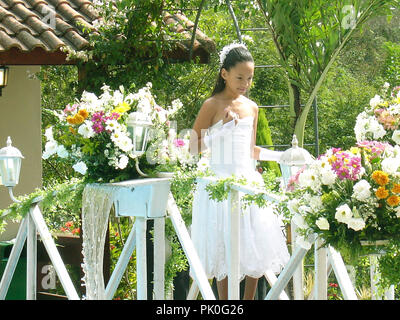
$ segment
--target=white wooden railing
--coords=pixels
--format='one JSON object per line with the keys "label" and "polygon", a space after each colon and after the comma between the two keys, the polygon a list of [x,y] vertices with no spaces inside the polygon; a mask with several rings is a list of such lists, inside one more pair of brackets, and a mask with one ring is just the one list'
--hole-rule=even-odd
{"label": "white wooden railing", "polygon": [[37,234],[39,234],[66,294],[69,299],[76,300],[80,299],[64,264],[59,254],[51,234],[43,218],[39,205],[41,199],[37,198],[32,204],[29,211],[23,219],[20,225],[19,230],[0,283],[0,300],[4,300],[11,282],[20,256],[26,240],[27,242],[27,272],[26,295],[27,300],[36,300],[37,270]]}
{"label": "white wooden railing", "polygon": [[[112,299],[135,248],[137,255],[137,299],[147,299],[147,289],[146,258],[139,257],[146,257],[146,219],[154,219],[154,253],[155,257],[154,276],[154,299],[166,299],[164,289],[165,235],[165,218],[170,218],[190,266],[193,280],[187,299],[196,299],[200,291],[204,300],[216,300],[200,260],[172,194],[169,189],[163,188],[163,192],[167,192],[165,208],[156,201],[162,199],[158,187],[169,179],[139,179],[117,184],[110,184],[112,192],[119,190],[114,196],[119,205],[116,211],[121,211],[124,216],[135,216],[135,221],[115,268],[104,292],[104,299]],[[37,235],[39,233],[66,294],[69,299],[80,299],[78,295],[44,220],[39,207],[40,199],[36,199],[32,204],[28,214],[23,218],[7,264],[0,283],[0,299],[5,299],[8,289],[25,242],[27,240],[27,300],[36,299],[37,249]],[[239,282],[240,248],[239,243],[240,235],[240,202],[239,193],[252,194],[264,193],[263,197],[268,201],[277,202],[281,201],[281,197],[253,188],[235,184],[230,184],[229,205],[231,213],[229,217],[229,234],[228,263],[229,267],[228,278],[228,299],[236,300],[240,298]],[[315,283],[312,299],[327,299],[327,277],[331,269],[335,274],[342,292],[345,299],[357,299],[355,291],[341,256],[338,252],[331,247],[320,247],[321,241],[314,236],[308,240],[315,245]],[[294,299],[302,299],[302,261],[309,249],[294,245],[296,240],[292,238],[293,251],[289,261],[278,277],[270,270],[266,271],[265,276],[271,287],[265,299],[269,300],[282,299],[289,299],[284,290],[290,279],[294,277]],[[139,191],[139,195],[144,202],[144,195],[149,194],[147,202],[139,207],[162,212],[155,215],[148,212],[142,213],[128,209],[139,204],[133,193]],[[215,178],[198,178],[204,182],[214,182]],[[156,209],[151,209],[151,201],[155,201]],[[295,226],[292,222],[292,229],[295,237]],[[126,213],[122,212],[124,208],[130,212]],[[392,293],[388,298],[394,298]],[[163,209],[167,214],[162,214]]]}

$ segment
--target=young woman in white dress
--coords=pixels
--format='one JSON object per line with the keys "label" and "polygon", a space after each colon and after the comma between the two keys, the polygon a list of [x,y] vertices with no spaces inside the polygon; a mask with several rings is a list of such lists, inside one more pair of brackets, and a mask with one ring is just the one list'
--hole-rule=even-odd
{"label": "young woman in white dress", "polygon": [[[212,96],[205,101],[200,109],[192,130],[190,148],[192,153],[202,152],[208,149],[210,153],[210,167],[217,177],[243,176],[249,181],[256,181],[262,185],[263,180],[260,174],[255,170],[254,160],[264,160],[277,161],[282,153],[255,146],[257,128],[258,110],[258,105],[245,96],[252,83],[254,71],[254,62],[250,53],[243,44],[234,43],[223,48],[220,55],[221,69]],[[289,259],[289,255],[286,245],[286,241],[279,220],[270,207],[262,209],[253,204],[241,213],[240,246],[240,278],[246,278],[246,283],[243,299],[254,299],[258,279],[269,269],[278,274]],[[194,196],[191,236],[208,278],[216,277],[219,299],[227,299],[227,276],[228,270],[226,249],[228,241],[227,225],[228,205],[227,201],[219,202],[210,199],[204,184],[198,183]]]}

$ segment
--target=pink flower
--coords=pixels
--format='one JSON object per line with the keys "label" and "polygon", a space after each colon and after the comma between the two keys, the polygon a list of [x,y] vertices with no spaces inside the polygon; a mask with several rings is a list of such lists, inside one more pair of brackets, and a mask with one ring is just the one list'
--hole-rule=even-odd
{"label": "pink flower", "polygon": [[76,111],[79,106],[78,104],[73,104],[72,106],[69,104],[67,104],[67,105],[64,110],[63,110],[65,114],[70,113],[72,113]]}
{"label": "pink flower", "polygon": [[183,147],[185,144],[185,142],[181,139],[175,139],[174,142],[175,147]]}
{"label": "pink flower", "polygon": [[347,152],[338,151],[334,155],[334,159],[331,163],[331,167],[341,181],[342,180],[346,179],[353,180],[357,180],[359,174],[361,170],[361,157],[357,156],[353,156],[353,155]]}

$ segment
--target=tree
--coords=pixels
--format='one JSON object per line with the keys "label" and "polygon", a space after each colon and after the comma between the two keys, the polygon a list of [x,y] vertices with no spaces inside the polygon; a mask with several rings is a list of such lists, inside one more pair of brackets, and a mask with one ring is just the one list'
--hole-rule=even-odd
{"label": "tree", "polygon": [[[399,5],[399,0],[386,1],[382,0],[337,0],[333,1],[323,0],[308,1],[304,0],[283,1],[275,0],[257,0],[279,55],[280,62],[287,74],[290,110],[294,131],[298,138],[299,144],[303,146],[305,124],[309,112],[316,95],[334,62],[356,30],[361,30],[364,23],[374,16],[386,15],[390,20],[393,8]],[[301,99],[302,94],[306,95],[306,103],[302,108]]]}

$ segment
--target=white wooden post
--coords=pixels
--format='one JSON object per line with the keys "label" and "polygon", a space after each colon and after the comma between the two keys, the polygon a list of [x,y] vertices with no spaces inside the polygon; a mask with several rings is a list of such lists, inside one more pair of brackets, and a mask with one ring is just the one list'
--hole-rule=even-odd
{"label": "white wooden post", "polygon": [[[57,249],[51,234],[49,231],[38,206],[36,204],[30,212],[30,216],[34,223],[51,261],[54,267],[62,285],[66,294],[69,299],[74,300],[78,300],[80,299],[59,253]],[[37,257],[35,253],[34,260],[36,265]],[[29,228],[28,233],[29,235]],[[36,251],[36,244],[35,249]],[[29,253],[29,246],[28,251]],[[36,287],[36,280],[35,285]]]}
{"label": "white wooden post", "polygon": [[277,300],[279,296],[284,289],[295,272],[298,266],[302,261],[308,251],[309,250],[302,247],[297,246],[289,261],[283,270],[280,274],[276,282],[269,291],[264,300]]}
{"label": "white wooden post", "polygon": [[318,238],[314,244],[315,256],[315,281],[314,288],[315,292],[314,295],[315,299],[320,300],[327,300],[327,282],[328,278],[327,267],[327,252],[326,248],[322,247],[322,240]]}
{"label": "white wooden post", "polygon": [[349,276],[345,265],[340,254],[332,247],[329,245],[327,249],[329,258],[331,264],[345,300],[358,300],[352,284],[351,280]]}
{"label": "white wooden post", "polygon": [[136,223],[135,221],[136,229],[136,258],[137,270],[136,268],[137,274],[137,300],[147,300],[147,264],[146,259],[147,255],[146,251],[146,222],[145,218],[140,217],[136,217]]}
{"label": "white wooden post", "polygon": [[240,264],[240,208],[239,191],[232,189],[229,195],[228,201],[229,205],[228,216],[228,231],[230,240],[228,244],[228,300],[240,300],[240,278],[239,280]]}
{"label": "white wooden post", "polygon": [[[304,284],[304,264],[303,260],[301,260],[295,270],[293,274],[293,295],[294,300],[304,300],[304,294],[303,290]],[[293,221],[291,224],[290,232],[291,230],[292,248],[292,253],[295,252],[297,245],[296,246],[297,231],[296,233],[297,226]]]}
{"label": "white wooden post", "polygon": [[[265,277],[272,288],[274,286],[277,281],[277,277],[275,275],[272,270],[267,270],[266,274],[265,272]],[[284,290],[280,293],[279,298],[281,300],[289,300],[289,298]]]}
{"label": "white wooden post", "polygon": [[19,258],[24,246],[25,241],[27,237],[27,233],[28,215],[22,219],[17,235],[15,242],[13,246],[6,266],[0,283],[0,300],[5,300],[6,296],[16,268]]}
{"label": "white wooden post", "polygon": [[168,205],[167,206],[167,211],[178,237],[189,263],[193,273],[194,281],[198,284],[199,288],[204,300],[215,300],[215,297],[203,268],[199,257],[192,241],[187,230],[184,222],[180,214],[177,206],[173,197],[172,193],[169,193]]}
{"label": "white wooden post", "polygon": [[198,296],[199,292],[199,287],[195,281],[193,281],[191,285],[187,296],[187,300],[196,300]]}
{"label": "white wooden post", "polygon": [[165,281],[164,277],[165,269],[164,271],[165,265],[165,218],[164,217],[160,218],[155,218],[154,221],[154,300],[165,300]]}
{"label": "white wooden post", "polygon": [[37,272],[37,230],[33,219],[31,215],[33,208],[30,208],[28,215],[28,223],[27,228],[28,226],[27,241],[27,273],[26,298],[28,300],[36,300],[36,294]]}

